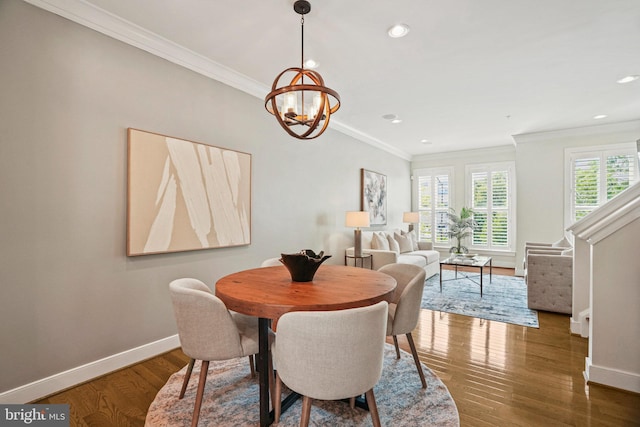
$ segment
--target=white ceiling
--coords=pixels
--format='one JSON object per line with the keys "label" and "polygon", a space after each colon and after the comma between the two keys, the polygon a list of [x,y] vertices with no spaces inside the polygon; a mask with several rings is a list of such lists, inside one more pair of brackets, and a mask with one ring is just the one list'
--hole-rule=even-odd
{"label": "white ceiling", "polygon": [[[640,0],[326,0],[311,0],[312,11],[305,17],[305,53],[321,63],[318,69],[328,86],[341,94],[342,108],[331,118],[335,128],[409,158],[420,154],[513,144],[512,135],[635,120],[640,119],[640,80],[627,84],[615,83],[621,77],[640,73]],[[26,0],[104,32],[125,32],[121,28],[148,30],[146,41],[159,36],[230,69],[237,88],[247,84],[247,92],[263,98],[279,71],[300,64],[300,16],[293,11],[293,0],[251,0],[242,2],[210,0]],[[387,27],[400,22],[408,24],[412,31],[402,39],[388,38]],[[396,113],[404,122],[395,126],[381,116]],[[125,20],[105,19],[104,10]],[[607,114],[608,118],[593,120],[596,114]]]}

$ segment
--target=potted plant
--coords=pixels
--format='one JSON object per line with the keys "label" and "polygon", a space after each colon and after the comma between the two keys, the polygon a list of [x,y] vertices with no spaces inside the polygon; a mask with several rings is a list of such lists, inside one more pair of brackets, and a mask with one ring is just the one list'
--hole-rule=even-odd
{"label": "potted plant", "polygon": [[473,230],[477,227],[477,223],[473,218],[474,211],[470,208],[462,207],[459,216],[453,208],[447,213],[449,220],[449,229],[447,233],[450,239],[455,239],[455,245],[452,244],[449,252],[456,255],[460,254],[464,254],[468,252],[468,248],[462,244],[463,240],[471,235]]}

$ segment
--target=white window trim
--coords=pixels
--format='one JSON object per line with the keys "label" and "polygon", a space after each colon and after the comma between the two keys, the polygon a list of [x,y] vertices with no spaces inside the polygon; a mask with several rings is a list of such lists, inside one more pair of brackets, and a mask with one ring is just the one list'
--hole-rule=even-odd
{"label": "white window trim", "polygon": [[[592,155],[596,156],[600,156],[604,153],[609,152],[620,152],[629,151],[629,154],[636,154],[638,148],[636,142],[627,142],[614,144],[569,148],[565,149],[564,169],[565,183],[564,187],[565,191],[564,198],[564,225],[565,229],[570,227],[574,223],[573,218],[573,208],[572,203],[575,191],[573,179],[573,166],[576,159]],[[640,167],[638,156],[636,155],[634,157],[636,164],[635,170],[636,180],[640,181],[639,171]]]}
{"label": "white window trim", "polygon": [[[470,248],[484,253],[507,254],[515,253],[516,241],[516,186],[515,161],[507,161],[505,162],[499,162],[476,164],[469,164],[465,166],[465,206],[472,207],[472,198],[473,192],[471,174],[474,172],[488,172],[502,170],[507,170],[509,182],[508,201],[509,206],[508,211],[508,216],[509,220],[508,225],[509,245],[503,249],[480,247],[471,244]],[[460,208],[456,207],[457,211]]]}
{"label": "white window trim", "polygon": [[[448,166],[444,167],[424,168],[413,170],[412,179],[412,211],[418,211],[419,189],[419,177],[427,175],[431,176],[438,175],[448,175],[449,193],[449,207],[453,206],[455,199],[454,191],[455,187],[454,179],[455,175],[455,168],[452,166]],[[436,244],[434,236],[435,230],[432,230],[432,241],[434,249],[437,248],[448,248],[449,244]]]}

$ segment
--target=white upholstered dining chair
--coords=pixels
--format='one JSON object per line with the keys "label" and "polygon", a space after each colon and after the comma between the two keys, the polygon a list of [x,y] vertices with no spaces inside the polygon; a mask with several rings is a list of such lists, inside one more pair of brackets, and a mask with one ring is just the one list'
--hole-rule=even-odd
{"label": "white upholstered dining chair", "polygon": [[261,263],[261,267],[281,266],[284,265],[280,262],[280,258],[270,258],[265,260]]}
{"label": "white upholstered dining chair", "polygon": [[310,418],[311,399],[330,400],[346,399],[365,394],[374,426],[381,426],[373,389],[381,377],[383,363],[388,302],[383,301],[371,306],[333,311],[292,312],[284,314],[278,321],[277,335],[273,348],[274,365],[277,367],[276,386],[275,422],[279,421],[282,383],[303,396],[303,402],[300,426],[307,426]]}
{"label": "white upholstered dining chair", "polygon": [[183,399],[196,359],[202,362],[192,421],[192,427],[197,426],[210,361],[226,360],[241,357],[249,356],[252,377],[254,374],[254,364],[253,355],[258,353],[258,322],[256,318],[229,311],[221,300],[211,293],[210,289],[202,282],[196,279],[188,278],[176,279],[170,283],[170,293],[177,325],[179,337],[183,352],[191,358],[179,397]]}
{"label": "white upholstered dining chair", "polygon": [[395,292],[389,305],[389,311],[386,335],[393,337],[397,358],[400,359],[400,352],[396,335],[405,334],[409,344],[415,364],[417,368],[423,388],[427,387],[426,381],[412,336],[412,331],[416,328],[419,317],[421,307],[421,303],[426,277],[426,271],[421,267],[408,264],[400,264],[396,263],[383,266],[377,271],[390,275],[396,279],[397,285]]}

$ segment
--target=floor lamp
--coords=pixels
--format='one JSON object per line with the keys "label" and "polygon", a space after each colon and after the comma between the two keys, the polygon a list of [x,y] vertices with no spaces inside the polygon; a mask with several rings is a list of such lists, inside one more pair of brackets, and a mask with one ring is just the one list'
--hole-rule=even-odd
{"label": "floor lamp", "polygon": [[345,224],[348,227],[355,227],[354,234],[355,243],[354,246],[354,257],[362,257],[362,249],[361,232],[360,227],[369,227],[370,225],[369,212],[361,211],[351,211],[346,213]]}

